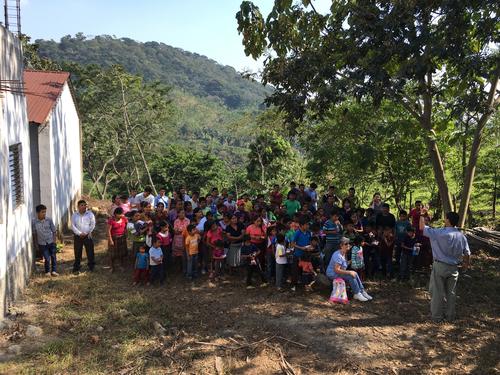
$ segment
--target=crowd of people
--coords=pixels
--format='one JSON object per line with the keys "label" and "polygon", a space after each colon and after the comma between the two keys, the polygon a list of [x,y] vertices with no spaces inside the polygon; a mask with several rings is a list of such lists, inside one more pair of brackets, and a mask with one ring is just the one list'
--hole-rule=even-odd
{"label": "crowd of people", "polygon": [[[131,191],[127,194],[113,196],[107,224],[107,237],[111,272],[133,263],[133,284],[163,284],[167,276],[174,273],[181,273],[189,281],[206,274],[214,283],[228,274],[246,273],[246,288],[255,288],[255,277],[263,287],[273,283],[279,292],[289,287],[293,292],[298,287],[311,288],[320,273],[332,280],[342,278],[350,287],[354,299],[364,302],[372,299],[363,286],[363,280],[381,278],[407,282],[417,268],[429,268],[433,260],[429,236],[424,236],[424,228],[430,218],[421,201],[416,201],[410,212],[399,210],[396,218],[391,212],[389,204],[383,202],[377,191],[367,209],[362,208],[354,187],[341,199],[337,194],[335,186],[331,186],[320,197],[315,183],[297,185],[292,182],[284,195],[281,186],[275,185],[268,196],[259,193],[253,200],[247,193],[238,197],[224,189],[212,188],[209,194],[203,196],[197,191],[188,192],[183,187],[169,195],[162,188],[156,196],[150,186],[141,192]],[[95,217],[82,199],[72,217],[72,227],[75,237],[75,259],[73,271],[80,272],[83,247],[87,253],[88,268],[92,272],[95,264],[92,234],[96,224]],[[57,276],[55,253],[49,244],[56,231],[45,217],[46,207],[37,206],[37,217],[34,223],[44,255],[46,275]]]}
{"label": "crowd of people", "polygon": [[382,202],[380,193],[375,193],[367,210],[361,207],[353,187],[343,199],[338,198],[334,185],[323,196],[318,196],[317,185],[313,183],[308,186],[292,183],[285,196],[277,184],[267,197],[261,194],[252,199],[247,193],[237,198],[232,193],[214,188],[205,197],[194,191],[189,195],[183,187],[168,197],[166,189],[161,189],[156,197],[149,186],[141,192],[113,196],[108,223],[108,237],[111,271],[115,270],[118,263],[124,268],[130,254],[134,257],[134,283],[163,283],[168,272],[180,272],[190,280],[205,274],[214,281],[245,268],[247,288],[254,288],[254,278],[258,277],[262,285],[275,284],[278,290],[283,290],[288,280],[292,291],[301,285],[310,290],[318,273],[324,273],[330,279],[341,277],[348,282],[356,299],[363,301],[371,299],[364,289],[362,282],[366,279],[380,278],[408,280],[414,268],[429,266],[430,249],[418,226],[422,203],[417,201],[410,214],[400,210],[398,220],[391,214],[389,205]]}

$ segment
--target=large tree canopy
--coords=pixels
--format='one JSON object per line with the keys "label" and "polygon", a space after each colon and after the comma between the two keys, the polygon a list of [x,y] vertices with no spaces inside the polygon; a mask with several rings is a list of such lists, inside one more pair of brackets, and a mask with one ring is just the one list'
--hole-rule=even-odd
{"label": "large tree canopy", "polygon": [[421,126],[444,210],[451,210],[452,204],[442,160],[435,134],[452,121],[461,121],[465,117],[473,119],[472,139],[460,210],[464,219],[468,204],[483,131],[487,121],[498,106],[500,100],[497,88],[499,79],[499,56],[498,45],[500,37],[498,2],[494,0],[388,1],[364,0],[333,1],[329,13],[323,14],[316,11],[313,1],[276,0],[271,12],[266,19],[252,2],[244,1],[236,16],[246,53],[256,58],[265,55],[263,82],[276,86],[276,91],[267,101],[287,111],[292,124],[311,113],[322,117],[335,105],[350,98],[369,98],[377,105],[384,99],[392,101],[405,109]]}

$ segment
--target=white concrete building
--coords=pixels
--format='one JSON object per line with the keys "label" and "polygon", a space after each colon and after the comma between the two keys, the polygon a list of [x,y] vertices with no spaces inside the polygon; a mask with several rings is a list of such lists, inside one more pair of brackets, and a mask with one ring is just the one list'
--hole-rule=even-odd
{"label": "white concrete building", "polygon": [[30,124],[30,135],[33,195],[33,207],[41,203],[47,206],[47,215],[51,217],[59,230],[66,229],[72,213],[81,194],[82,180],[81,133],[80,123],[76,106],[69,84],[69,72],[52,72],[25,70],[24,75],[24,80],[28,111],[28,120]]}
{"label": "white concrete building", "polygon": [[5,314],[8,304],[17,297],[21,289],[27,282],[32,269],[33,257],[31,222],[33,210],[29,132],[26,98],[23,93],[23,69],[21,45],[18,38],[4,28],[0,26],[0,126],[0,319]]}
{"label": "white concrete building", "polygon": [[0,25],[0,228],[0,320],[5,314],[9,305],[19,294],[28,281],[33,265],[34,253],[31,224],[35,206],[41,203],[47,206],[49,215],[60,230],[66,229],[71,215],[80,196],[82,183],[81,130],[79,118],[69,84],[69,72],[53,72],[23,71],[23,60],[21,44],[18,38]]}

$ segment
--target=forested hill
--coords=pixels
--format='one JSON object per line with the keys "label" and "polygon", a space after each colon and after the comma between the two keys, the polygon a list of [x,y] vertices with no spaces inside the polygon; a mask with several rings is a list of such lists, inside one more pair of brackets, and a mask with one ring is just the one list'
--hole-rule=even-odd
{"label": "forested hill", "polygon": [[258,83],[243,79],[233,67],[224,66],[209,58],[161,43],[155,42],[141,43],[128,38],[117,38],[105,35],[88,38],[80,33],[73,36],[64,36],[59,42],[44,40],[36,40],[40,55],[56,61],[72,61],[84,64],[94,63],[103,66],[119,64],[125,67],[127,71],[144,76],[146,80],[157,80],[195,96],[207,98],[225,105],[228,109],[239,109],[260,106],[270,90]]}

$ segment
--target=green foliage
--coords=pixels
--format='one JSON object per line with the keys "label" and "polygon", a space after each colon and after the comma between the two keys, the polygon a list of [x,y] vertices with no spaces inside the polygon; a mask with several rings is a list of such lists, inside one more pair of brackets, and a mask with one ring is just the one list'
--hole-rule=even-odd
{"label": "green foliage", "polygon": [[244,0],[237,15],[238,31],[242,34],[246,53],[256,58],[264,54],[268,55],[263,74],[264,82],[272,84],[278,89],[268,101],[285,109],[292,118],[302,118],[308,109],[318,113],[327,113],[332,105],[352,97],[359,98],[369,96],[378,104],[385,98],[404,102],[413,113],[419,110],[414,98],[426,90],[428,75],[445,71],[439,78],[439,87],[431,94],[441,101],[445,100],[450,111],[459,112],[483,109],[487,94],[485,89],[491,76],[498,67],[498,50],[491,47],[500,40],[498,3],[492,0],[470,1],[439,1],[431,2],[413,1],[389,2],[370,0],[351,0],[339,2],[332,1],[331,13],[324,15],[317,13],[310,2],[277,1],[265,22],[257,6]]}
{"label": "green foliage", "polygon": [[160,149],[157,153],[151,155],[151,163],[152,177],[158,186],[166,187],[171,191],[185,185],[189,189],[207,189],[219,178],[223,171],[223,165],[221,160],[212,154],[210,150],[203,152],[187,147],[178,145],[170,145]]}
{"label": "green foliage", "polygon": [[369,186],[390,192],[385,198],[393,199],[398,206],[410,190],[430,172],[427,164],[425,150],[422,150],[422,131],[411,117],[401,109],[384,101],[380,107],[375,108],[367,102],[349,101],[332,109],[325,120],[302,126],[300,130],[300,141],[306,151],[309,176],[319,182],[326,184],[333,183],[343,190],[353,186],[359,189]]}
{"label": "green foliage", "polygon": [[260,130],[255,140],[251,143],[249,147],[247,167],[247,179],[256,190],[265,190],[275,183],[283,184],[288,182],[300,173],[300,163],[301,157],[297,150],[293,147],[289,140],[282,135],[285,130],[284,115],[274,108],[263,112],[257,117],[256,121]]}
{"label": "green foliage", "polygon": [[41,57],[39,53],[39,46],[35,43],[31,43],[31,39],[28,35],[22,34],[20,38],[23,50],[24,67],[27,69],[40,70],[51,70],[56,71],[61,70],[60,65],[48,58]]}
{"label": "green foliage", "polygon": [[263,187],[269,180],[277,178],[282,171],[287,162],[287,158],[291,156],[292,150],[290,143],[274,131],[267,130],[258,135],[255,141],[250,146],[249,157],[249,163],[247,167],[248,175],[248,180],[255,182],[259,182]]}

